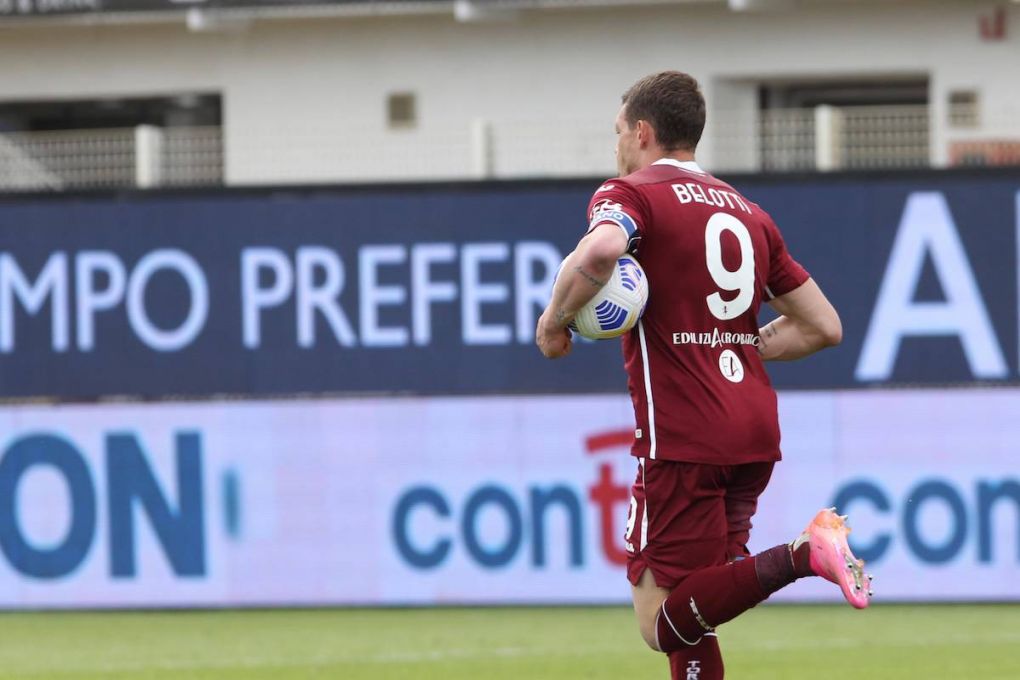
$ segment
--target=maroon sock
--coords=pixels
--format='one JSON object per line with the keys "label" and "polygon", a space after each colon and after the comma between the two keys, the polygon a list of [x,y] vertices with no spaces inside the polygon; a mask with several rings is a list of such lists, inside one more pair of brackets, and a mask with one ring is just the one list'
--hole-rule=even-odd
{"label": "maroon sock", "polygon": [[796,572],[793,554],[789,545],[782,544],[765,551],[755,556],[756,573],[762,590],[766,597],[796,580],[798,576]]}
{"label": "maroon sock", "polygon": [[657,622],[658,645],[663,652],[669,653],[697,643],[705,633],[713,632],[714,627],[726,622],[764,600],[766,596],[759,583],[755,566],[756,558],[752,557],[724,565],[700,570],[689,575],[674,588],[660,609]]}
{"label": "maroon sock", "polygon": [[783,544],[748,558],[720,566],[703,569],[692,573],[674,588],[660,609],[657,622],[657,631],[660,650],[670,653],[698,643],[702,636],[765,600],[769,595],[797,579],[800,575],[796,567],[797,555],[791,552],[790,546]]}
{"label": "maroon sock", "polygon": [[810,565],[810,545],[808,541],[804,541],[798,548],[794,549],[790,547],[794,568],[797,578],[812,576],[816,575]]}
{"label": "maroon sock", "polygon": [[668,655],[672,680],[722,680],[724,676],[724,666],[716,635],[704,635],[698,644],[672,652]]}

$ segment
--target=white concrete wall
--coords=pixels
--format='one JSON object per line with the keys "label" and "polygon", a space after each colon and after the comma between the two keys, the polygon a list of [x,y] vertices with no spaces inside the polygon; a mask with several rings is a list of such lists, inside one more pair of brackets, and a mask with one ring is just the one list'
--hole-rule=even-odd
{"label": "white concrete wall", "polygon": [[[527,174],[528,160],[542,154],[557,156],[553,174],[614,170],[612,123],[622,91],[641,75],[670,67],[689,71],[702,80],[711,107],[730,109],[739,125],[753,126],[754,91],[746,83],[765,78],[907,75],[931,77],[936,160],[944,157],[946,93],[958,87],[978,89],[985,120],[1011,121],[1020,107],[1020,7],[1010,7],[1007,40],[988,44],[979,38],[978,18],[996,4],[982,0],[907,0],[896,2],[804,1],[797,12],[734,13],[721,3],[523,11],[513,23],[458,24],[451,15],[260,20],[237,32],[189,33],[182,23],[80,27],[51,25],[0,29],[0,97],[11,99],[213,91],[222,92],[229,182],[365,180],[398,177],[445,178],[472,174],[471,125],[478,118],[493,121],[497,174]],[[419,129],[388,132],[385,121],[386,93],[407,90],[418,92]],[[713,150],[724,156],[715,126],[704,143],[703,160],[711,166]]]}

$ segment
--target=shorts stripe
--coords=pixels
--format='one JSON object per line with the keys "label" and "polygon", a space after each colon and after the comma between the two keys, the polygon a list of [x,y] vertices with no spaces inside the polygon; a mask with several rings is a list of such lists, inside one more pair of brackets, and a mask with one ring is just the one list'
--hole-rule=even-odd
{"label": "shorts stripe", "polygon": [[641,467],[642,479],[642,487],[644,496],[641,525],[640,546],[640,550],[644,550],[647,545],[648,529],[648,499],[647,488],[645,484],[645,459],[639,459],[639,463]]}
{"label": "shorts stripe", "polygon": [[647,348],[645,334],[643,326],[643,321],[638,320],[639,338],[643,367],[643,374],[645,385],[645,389],[648,412],[649,444],[649,458],[655,459],[656,455],[656,433],[654,411],[654,406],[650,374],[649,358]]}

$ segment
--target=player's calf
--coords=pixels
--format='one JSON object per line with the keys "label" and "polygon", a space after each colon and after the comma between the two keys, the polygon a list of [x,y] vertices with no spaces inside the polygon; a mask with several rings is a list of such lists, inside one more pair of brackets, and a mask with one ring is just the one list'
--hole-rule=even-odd
{"label": "player's calf", "polygon": [[671,680],[722,680],[724,676],[724,665],[716,634],[705,634],[699,643],[673,652],[668,655],[670,666]]}

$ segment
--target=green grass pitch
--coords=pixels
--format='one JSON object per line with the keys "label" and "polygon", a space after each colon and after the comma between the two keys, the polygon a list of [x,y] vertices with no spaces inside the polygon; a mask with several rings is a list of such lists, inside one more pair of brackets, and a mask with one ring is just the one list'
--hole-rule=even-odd
{"label": "green grass pitch", "polygon": [[[629,608],[557,608],[253,611],[102,613],[0,613],[0,678],[73,680],[82,678],[227,679],[297,678],[486,680],[668,678],[664,657],[647,650],[639,638]],[[1020,605],[878,606],[863,612],[832,606],[765,606],[719,629],[727,663],[728,679],[946,679],[1017,680],[1020,676]]]}

